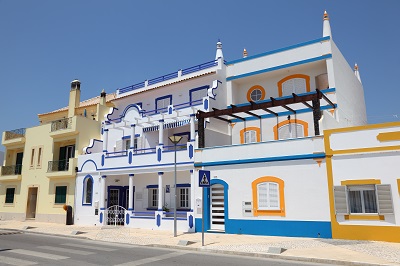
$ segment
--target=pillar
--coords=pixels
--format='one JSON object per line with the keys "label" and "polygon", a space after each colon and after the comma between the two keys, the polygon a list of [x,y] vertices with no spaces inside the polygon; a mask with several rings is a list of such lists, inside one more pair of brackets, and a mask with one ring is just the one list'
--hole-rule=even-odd
{"label": "pillar", "polygon": [[130,149],[133,149],[134,147],[135,133],[135,129],[136,125],[135,124],[131,124],[131,136],[130,145]]}
{"label": "pillar", "polygon": [[128,201],[129,199],[128,206],[128,211],[133,211],[133,178],[134,174],[129,174],[129,194]]}
{"label": "pillar", "polygon": [[194,170],[190,170],[190,181],[191,179],[190,185],[191,183],[190,192],[191,209],[190,211],[193,212],[195,204],[195,183]]}
{"label": "pillar", "polygon": [[195,141],[195,114],[190,114],[190,140],[191,142]]}
{"label": "pillar", "polygon": [[162,196],[163,189],[163,185],[162,180],[163,172],[158,172],[158,211],[162,211],[163,209],[163,200],[162,202],[163,198]]}
{"label": "pillar", "polygon": [[104,176],[101,176],[101,182],[100,199],[100,210],[105,210],[105,201],[106,185],[106,175],[102,175]]}
{"label": "pillar", "polygon": [[108,140],[108,131],[109,131],[108,129],[104,129],[103,136],[103,152],[107,152]]}
{"label": "pillar", "polygon": [[164,119],[160,119],[162,120],[159,120],[159,145],[163,145],[163,138],[164,132],[163,134],[164,128]]}

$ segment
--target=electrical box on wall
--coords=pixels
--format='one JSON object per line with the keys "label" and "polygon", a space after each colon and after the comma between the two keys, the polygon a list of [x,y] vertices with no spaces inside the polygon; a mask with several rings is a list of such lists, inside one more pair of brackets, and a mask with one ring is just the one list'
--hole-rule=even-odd
{"label": "electrical box on wall", "polygon": [[243,216],[253,216],[253,205],[251,201],[243,201],[242,204],[242,212]]}

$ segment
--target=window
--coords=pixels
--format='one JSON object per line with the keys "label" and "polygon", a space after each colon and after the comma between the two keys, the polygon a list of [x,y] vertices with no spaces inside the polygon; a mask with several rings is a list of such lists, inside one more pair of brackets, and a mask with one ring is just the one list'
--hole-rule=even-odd
{"label": "window", "polygon": [[66,203],[67,187],[68,186],[56,186],[55,193],[55,204],[64,204]]}
{"label": "window", "polygon": [[308,126],[307,122],[297,119],[291,119],[280,122],[272,129],[274,130],[275,140],[281,139],[296,138],[304,137],[308,136]]}
{"label": "window", "polygon": [[260,128],[256,127],[249,127],[242,129],[240,132],[240,140],[241,144],[249,143],[260,142]]}
{"label": "window", "polygon": [[41,168],[42,158],[43,147],[41,146],[39,148],[38,146],[38,151],[37,166],[36,164],[37,168]]}
{"label": "window", "polygon": [[172,104],[172,95],[166,95],[168,96],[161,97],[156,99],[156,113],[162,112],[166,112],[167,111],[167,107]]}
{"label": "window", "polygon": [[148,191],[149,205],[148,203],[149,208],[157,208],[158,206],[158,188],[149,188]]}
{"label": "window", "polygon": [[252,189],[254,212],[254,216],[258,216],[262,215],[269,216],[285,216],[284,190],[284,181],[278,178],[270,176],[265,176],[257,179],[252,182]]}
{"label": "window", "polygon": [[6,191],[6,196],[5,203],[8,204],[13,204],[14,202],[14,200],[15,188],[7,188]]}
{"label": "window", "polygon": [[189,188],[185,187],[186,188],[178,188],[178,194],[177,192],[178,201],[178,205],[177,207],[182,209],[186,209],[190,208],[189,201]]}
{"label": "window", "polygon": [[31,155],[30,168],[34,168],[35,158],[35,148],[32,148],[31,153]]}
{"label": "window", "polygon": [[204,96],[205,98],[208,94],[208,92],[209,86],[203,86],[201,87],[195,88],[190,90],[189,93],[190,101],[190,105],[197,104],[201,104]]}
{"label": "window", "polygon": [[278,92],[280,97],[290,95],[292,95],[292,93],[298,94],[303,93],[310,92],[310,77],[306,75],[300,74],[296,74],[283,78],[282,80],[278,81]]}
{"label": "window", "polygon": [[265,90],[262,86],[258,85],[255,85],[250,88],[247,93],[247,99],[249,102],[252,101],[257,101],[264,100],[265,98]]}
{"label": "window", "polygon": [[84,187],[83,200],[83,204],[87,204],[90,205],[92,204],[93,188],[93,179],[90,175],[86,177],[83,182],[84,182]]}
{"label": "window", "polygon": [[[391,193],[391,189],[390,185],[373,184],[359,185],[355,185],[335,186],[334,189],[335,205],[335,209],[337,214],[393,214],[393,203]],[[347,183],[345,181],[341,183]]]}

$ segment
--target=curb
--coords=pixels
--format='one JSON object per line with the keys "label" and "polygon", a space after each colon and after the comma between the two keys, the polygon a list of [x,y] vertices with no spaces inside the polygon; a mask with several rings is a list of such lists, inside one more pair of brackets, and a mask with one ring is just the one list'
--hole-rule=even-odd
{"label": "curb", "polygon": [[[5,232],[4,236],[5,235],[28,233],[33,234],[39,234],[51,236],[63,237],[79,239],[83,239],[102,242],[107,242],[119,244],[123,244],[140,247],[149,247],[171,249],[176,250],[197,251],[195,252],[229,255],[252,257],[271,259],[278,260],[294,261],[327,264],[335,265],[364,266],[391,266],[388,264],[380,264],[351,261],[328,259],[318,258],[300,257],[280,255],[264,253],[256,253],[235,251],[223,250],[211,249],[195,247],[176,246],[174,245],[157,244],[137,245],[138,244],[125,243],[114,241],[108,241],[106,240],[102,241],[87,237],[83,236],[58,234],[43,232],[39,232],[17,229],[10,229],[0,228],[0,230],[9,231],[13,232]],[[2,235],[1,231],[0,235]]]}

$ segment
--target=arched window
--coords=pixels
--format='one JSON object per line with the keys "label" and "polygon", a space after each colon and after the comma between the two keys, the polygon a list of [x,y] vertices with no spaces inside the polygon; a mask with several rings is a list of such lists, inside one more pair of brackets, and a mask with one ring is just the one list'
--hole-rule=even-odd
{"label": "arched window", "polygon": [[284,181],[278,178],[270,176],[265,176],[257,179],[252,182],[253,205],[254,207],[254,216],[266,215],[277,216],[285,216],[284,186]]}
{"label": "arched window", "polygon": [[297,119],[289,119],[291,120],[286,120],[279,123],[273,127],[275,140],[282,139],[295,138],[299,138],[308,136],[308,126],[307,122]]}
{"label": "arched window", "polygon": [[310,92],[310,77],[306,75],[300,74],[295,74],[286,77],[279,81],[278,82],[278,92],[280,97],[290,95],[292,95],[292,93],[299,94],[303,93]]}
{"label": "arched window", "polygon": [[86,176],[83,182],[83,205],[92,205],[93,193],[93,178],[89,175],[87,176]]}
{"label": "arched window", "polygon": [[260,128],[256,127],[246,127],[240,131],[240,140],[241,144],[249,143],[260,142]]}
{"label": "arched window", "polygon": [[257,101],[264,100],[265,98],[265,90],[262,86],[258,85],[254,85],[248,90],[247,95],[247,99],[249,102],[252,101]]}

